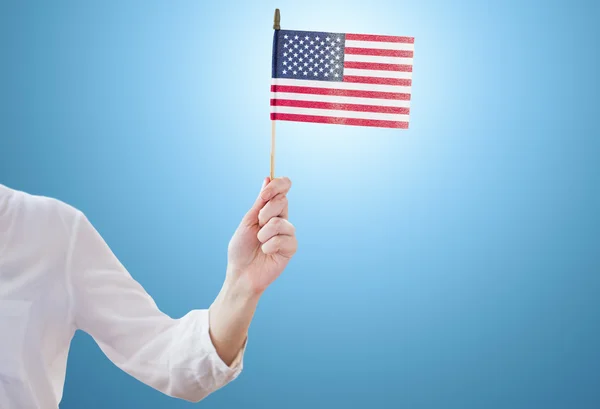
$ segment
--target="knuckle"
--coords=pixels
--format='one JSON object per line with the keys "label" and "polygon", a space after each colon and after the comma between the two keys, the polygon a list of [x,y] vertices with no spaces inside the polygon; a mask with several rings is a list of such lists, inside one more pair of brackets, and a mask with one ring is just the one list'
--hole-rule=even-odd
{"label": "knuckle", "polygon": [[284,223],[283,219],[279,218],[280,217],[276,217],[272,219],[272,223],[273,225],[276,229],[278,231],[282,228]]}
{"label": "knuckle", "polygon": [[275,237],[274,238],[274,244],[277,251],[280,250],[281,246],[282,246],[283,238],[282,236],[277,236]]}

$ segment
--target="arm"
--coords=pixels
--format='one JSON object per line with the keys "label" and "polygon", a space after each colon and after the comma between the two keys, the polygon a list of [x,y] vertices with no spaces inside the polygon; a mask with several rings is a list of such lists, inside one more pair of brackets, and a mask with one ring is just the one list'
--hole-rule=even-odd
{"label": "arm", "polygon": [[[161,312],[139,283],[135,281],[121,264],[88,220],[81,213],[75,223],[68,263],[68,284],[71,296],[71,315],[75,327],[89,333],[112,362],[137,379],[168,395],[191,401],[198,401],[237,377],[242,368],[242,355],[248,328],[259,298],[264,290],[281,272],[287,263],[280,260],[280,245],[269,244],[272,240],[286,242],[295,238],[277,239],[277,233],[268,240],[263,239],[270,230],[265,220],[268,215],[276,213],[283,216],[283,210],[276,212],[284,201],[287,214],[287,199],[282,199],[289,188],[289,180],[279,179],[270,183],[243,220],[230,244],[227,274],[223,288],[209,310],[193,310],[180,319],[174,319]],[[260,234],[265,244],[259,241],[259,231],[267,231]],[[280,218],[272,216],[268,220]]]}
{"label": "arm", "polygon": [[244,217],[229,244],[228,259],[228,268],[225,283],[217,298],[210,308],[210,335],[220,356],[227,364],[231,364],[244,344],[248,329],[260,297],[267,287],[280,275],[297,249],[294,226],[288,221],[288,204],[286,195],[292,185],[288,178],[279,178],[272,181],[266,178],[260,193],[253,206]]}

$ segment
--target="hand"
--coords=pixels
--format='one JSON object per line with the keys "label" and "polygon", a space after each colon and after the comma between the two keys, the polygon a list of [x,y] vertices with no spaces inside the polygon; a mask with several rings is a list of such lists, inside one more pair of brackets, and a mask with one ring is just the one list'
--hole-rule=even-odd
{"label": "hand", "polygon": [[294,226],[288,221],[288,203],[286,195],[291,187],[291,181],[287,178],[276,178],[272,180],[265,178],[261,191],[253,206],[243,218],[229,244],[228,253],[228,265],[227,274],[229,279],[239,282],[253,294],[260,294],[282,273],[289,261],[296,251],[297,245]]}

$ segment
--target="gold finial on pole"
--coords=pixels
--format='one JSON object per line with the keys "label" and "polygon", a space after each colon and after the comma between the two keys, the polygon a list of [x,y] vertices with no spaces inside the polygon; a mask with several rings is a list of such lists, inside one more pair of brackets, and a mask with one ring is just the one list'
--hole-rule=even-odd
{"label": "gold finial on pole", "polygon": [[274,18],[274,22],[273,29],[276,30],[280,30],[280,10],[277,8],[275,11]]}

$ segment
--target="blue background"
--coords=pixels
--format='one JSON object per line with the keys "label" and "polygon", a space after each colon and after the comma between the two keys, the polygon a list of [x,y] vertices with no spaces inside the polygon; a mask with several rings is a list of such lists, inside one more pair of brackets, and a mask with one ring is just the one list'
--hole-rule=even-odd
{"label": "blue background", "polygon": [[[14,188],[60,198],[85,212],[133,276],[141,282],[165,312],[179,317],[192,308],[207,307],[220,288],[225,269],[227,242],[269,171],[269,93],[273,8],[282,8],[282,28],[415,36],[416,42],[411,128],[405,131],[308,124],[278,123],[277,174],[291,176],[290,211],[300,242],[298,254],[279,281],[264,296],[253,324],[243,375],[201,403],[202,408],[471,408],[600,408],[600,151],[599,101],[600,3],[591,1],[385,1],[325,0],[247,2],[155,1],[21,2],[4,0],[0,4],[0,182]],[[193,405],[163,396],[118,370],[103,356],[90,337],[79,332],[72,345],[62,408],[189,408]]]}

